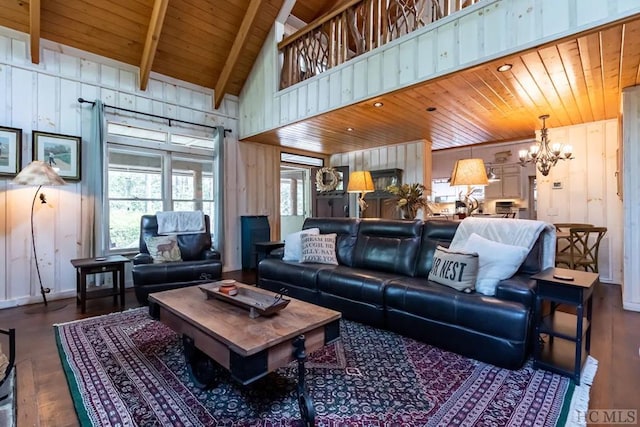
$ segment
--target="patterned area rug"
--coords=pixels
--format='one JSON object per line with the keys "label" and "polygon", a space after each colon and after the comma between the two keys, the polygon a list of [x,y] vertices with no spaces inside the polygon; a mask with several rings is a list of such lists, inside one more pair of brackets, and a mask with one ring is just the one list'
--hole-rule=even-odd
{"label": "patterned area rug", "polygon": [[[390,332],[343,320],[341,324],[341,340],[309,356],[307,383],[317,411],[316,426],[427,426],[444,425],[521,426],[551,426],[565,422],[574,388],[573,383],[564,377],[533,368],[529,362],[521,370],[511,371],[469,359]],[[221,368],[218,373],[218,385],[208,390],[198,389],[186,368],[180,339],[171,329],[149,317],[146,307],[54,326],[58,347],[81,426],[139,425],[143,426],[300,426],[295,388],[297,371],[295,362],[248,386],[239,385]]]}

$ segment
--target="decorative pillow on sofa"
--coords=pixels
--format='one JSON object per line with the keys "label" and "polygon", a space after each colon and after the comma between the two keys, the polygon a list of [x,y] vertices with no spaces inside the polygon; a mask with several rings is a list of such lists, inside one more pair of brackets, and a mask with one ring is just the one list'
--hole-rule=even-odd
{"label": "decorative pillow on sofa", "polygon": [[302,237],[302,257],[301,262],[306,263],[317,263],[338,265],[335,248],[336,238],[336,232],[331,234],[322,234],[316,235],[304,234]]}
{"label": "decorative pillow on sofa", "polygon": [[457,251],[438,246],[434,254],[433,265],[428,277],[428,280],[451,287],[459,291],[470,292],[474,290],[479,263],[479,258],[478,253]]}
{"label": "decorative pillow on sofa", "polygon": [[282,259],[285,261],[291,261],[300,262],[302,257],[302,240],[301,242],[302,235],[307,234],[317,235],[320,234],[319,228],[311,228],[289,234],[285,238],[284,254]]}
{"label": "decorative pillow on sofa", "polygon": [[478,275],[476,281],[476,291],[486,295],[495,295],[497,285],[500,280],[506,279],[514,275],[528,254],[528,249],[520,246],[510,245],[487,239],[473,232],[462,248],[465,251],[478,253],[479,257],[479,264]]}
{"label": "decorative pillow on sofa", "polygon": [[180,250],[177,243],[177,239],[175,235],[169,236],[157,236],[144,238],[147,246],[149,253],[153,259],[153,263],[158,263],[182,261]]}

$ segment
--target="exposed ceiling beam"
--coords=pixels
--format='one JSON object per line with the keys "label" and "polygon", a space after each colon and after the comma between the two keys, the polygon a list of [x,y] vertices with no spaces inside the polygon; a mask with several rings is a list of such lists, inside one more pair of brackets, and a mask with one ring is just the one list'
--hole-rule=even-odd
{"label": "exposed ceiling beam", "polygon": [[231,49],[219,78],[215,86],[215,109],[219,108],[229,82],[229,79],[243,48],[258,11],[262,3],[262,0],[251,0]]}
{"label": "exposed ceiling beam", "polygon": [[40,60],[40,28],[41,0],[30,0],[29,5],[29,24],[30,38],[31,60],[33,64],[39,64]]}
{"label": "exposed ceiling beam", "polygon": [[151,69],[157,48],[158,43],[167,9],[169,0],[155,0],[143,51],[140,68],[140,89],[144,91],[147,86]]}

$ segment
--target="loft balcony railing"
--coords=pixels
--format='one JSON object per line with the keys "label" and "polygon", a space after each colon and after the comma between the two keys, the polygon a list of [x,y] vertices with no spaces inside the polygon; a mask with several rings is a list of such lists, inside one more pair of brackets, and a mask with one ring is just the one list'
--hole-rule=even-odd
{"label": "loft balcony railing", "polygon": [[277,47],[283,55],[283,64],[281,72],[280,89],[286,88],[341,64],[355,57],[378,47],[482,0],[350,0],[334,11],[316,20],[280,42]]}

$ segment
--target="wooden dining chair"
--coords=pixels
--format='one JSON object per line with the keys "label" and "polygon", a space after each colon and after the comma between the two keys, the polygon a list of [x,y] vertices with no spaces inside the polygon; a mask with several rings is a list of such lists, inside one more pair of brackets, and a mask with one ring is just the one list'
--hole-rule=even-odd
{"label": "wooden dining chair", "polygon": [[602,239],[607,231],[607,227],[597,227],[590,226],[586,227],[571,227],[569,230],[570,233],[566,250],[556,253],[556,266],[565,265],[570,269],[584,269],[582,270],[598,273],[598,262],[599,246]]}
{"label": "wooden dining chair", "polygon": [[568,232],[570,228],[575,227],[591,227],[595,226],[593,224],[581,223],[553,223],[554,227],[555,227],[557,232]]}
{"label": "wooden dining chair", "polygon": [[556,257],[567,258],[562,256],[567,254],[570,247],[569,243],[570,241],[570,228],[581,227],[593,227],[593,224],[581,223],[555,223],[553,224],[556,229]]}

